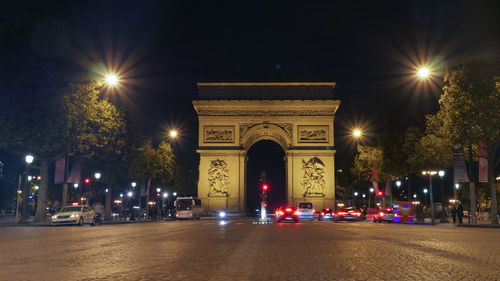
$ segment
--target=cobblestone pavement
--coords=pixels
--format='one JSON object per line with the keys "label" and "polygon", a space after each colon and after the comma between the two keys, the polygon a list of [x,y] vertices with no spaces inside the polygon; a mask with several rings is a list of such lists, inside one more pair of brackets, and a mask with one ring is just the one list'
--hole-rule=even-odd
{"label": "cobblestone pavement", "polygon": [[107,225],[96,227],[85,226],[37,227],[0,227],[0,280],[309,280],[500,280],[500,229],[459,228],[451,226],[380,224],[364,222],[344,223],[320,222],[288,223],[257,225],[246,219],[236,219],[222,223],[216,220],[160,222],[141,224]]}

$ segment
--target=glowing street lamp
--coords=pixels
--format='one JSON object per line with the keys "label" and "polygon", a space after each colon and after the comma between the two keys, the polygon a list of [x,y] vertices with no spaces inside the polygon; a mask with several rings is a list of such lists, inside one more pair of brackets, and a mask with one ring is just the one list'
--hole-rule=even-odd
{"label": "glowing street lamp", "polygon": [[172,130],[169,132],[169,136],[172,138],[176,138],[178,136],[178,132],[176,130]]}
{"label": "glowing street lamp", "polygon": [[110,86],[115,86],[119,83],[119,79],[117,75],[113,74],[108,74],[107,76],[106,74],[105,80],[106,84],[108,84]]}
{"label": "glowing street lamp", "polygon": [[96,172],[94,176],[95,176],[96,180],[99,180],[101,177],[101,173],[97,172]]}
{"label": "glowing street lamp", "polygon": [[361,130],[357,129],[356,128],[353,132],[353,136],[357,138],[361,137],[362,133]]}
{"label": "glowing street lamp", "polygon": [[430,72],[429,68],[425,67],[421,67],[418,71],[417,73],[418,77],[422,78],[423,79],[428,78],[430,76]]}
{"label": "glowing street lamp", "polygon": [[175,192],[173,192],[173,196],[177,196],[177,193]]}
{"label": "glowing street lamp", "polygon": [[34,158],[34,156],[30,155],[26,155],[25,160],[28,165],[29,165],[33,162]]}
{"label": "glowing street lamp", "polygon": [[78,188],[79,184],[78,183],[74,183],[74,185],[73,185],[75,189]]}
{"label": "glowing street lamp", "polygon": [[130,199],[133,195],[133,194],[130,190],[127,194],[127,195]]}
{"label": "glowing street lamp", "polygon": [[133,188],[136,187],[136,182],[132,182],[131,185]]}
{"label": "glowing street lamp", "polygon": [[168,197],[168,193],[166,192],[164,192],[163,195],[164,198],[167,198]]}

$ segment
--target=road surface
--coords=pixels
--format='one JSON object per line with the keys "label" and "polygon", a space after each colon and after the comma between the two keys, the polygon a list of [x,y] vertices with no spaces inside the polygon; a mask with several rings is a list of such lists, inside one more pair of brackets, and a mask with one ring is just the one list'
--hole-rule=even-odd
{"label": "road surface", "polygon": [[322,222],[285,223],[265,225],[254,225],[250,219],[234,219],[224,223],[214,220],[158,222],[99,226],[19,227],[0,227],[0,280],[309,280],[500,280],[500,229],[459,228],[451,226],[380,224],[365,222],[344,223]]}

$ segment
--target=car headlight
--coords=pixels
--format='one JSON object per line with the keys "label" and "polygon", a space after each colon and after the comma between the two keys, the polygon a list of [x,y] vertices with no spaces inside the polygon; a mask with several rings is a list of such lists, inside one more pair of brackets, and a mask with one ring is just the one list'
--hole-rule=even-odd
{"label": "car headlight", "polygon": [[72,213],[70,217],[73,218],[77,217],[77,215],[73,214]]}
{"label": "car headlight", "polygon": [[57,215],[53,215],[52,218],[53,219],[57,219]]}

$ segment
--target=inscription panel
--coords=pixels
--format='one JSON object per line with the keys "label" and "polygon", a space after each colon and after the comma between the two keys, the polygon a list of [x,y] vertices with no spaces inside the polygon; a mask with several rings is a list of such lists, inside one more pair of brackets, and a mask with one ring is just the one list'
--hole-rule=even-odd
{"label": "inscription panel", "polygon": [[233,126],[204,126],[204,142],[207,143],[233,143],[235,139],[235,127]]}
{"label": "inscription panel", "polygon": [[298,142],[303,143],[328,143],[328,135],[329,126],[327,125],[299,125],[298,128]]}

